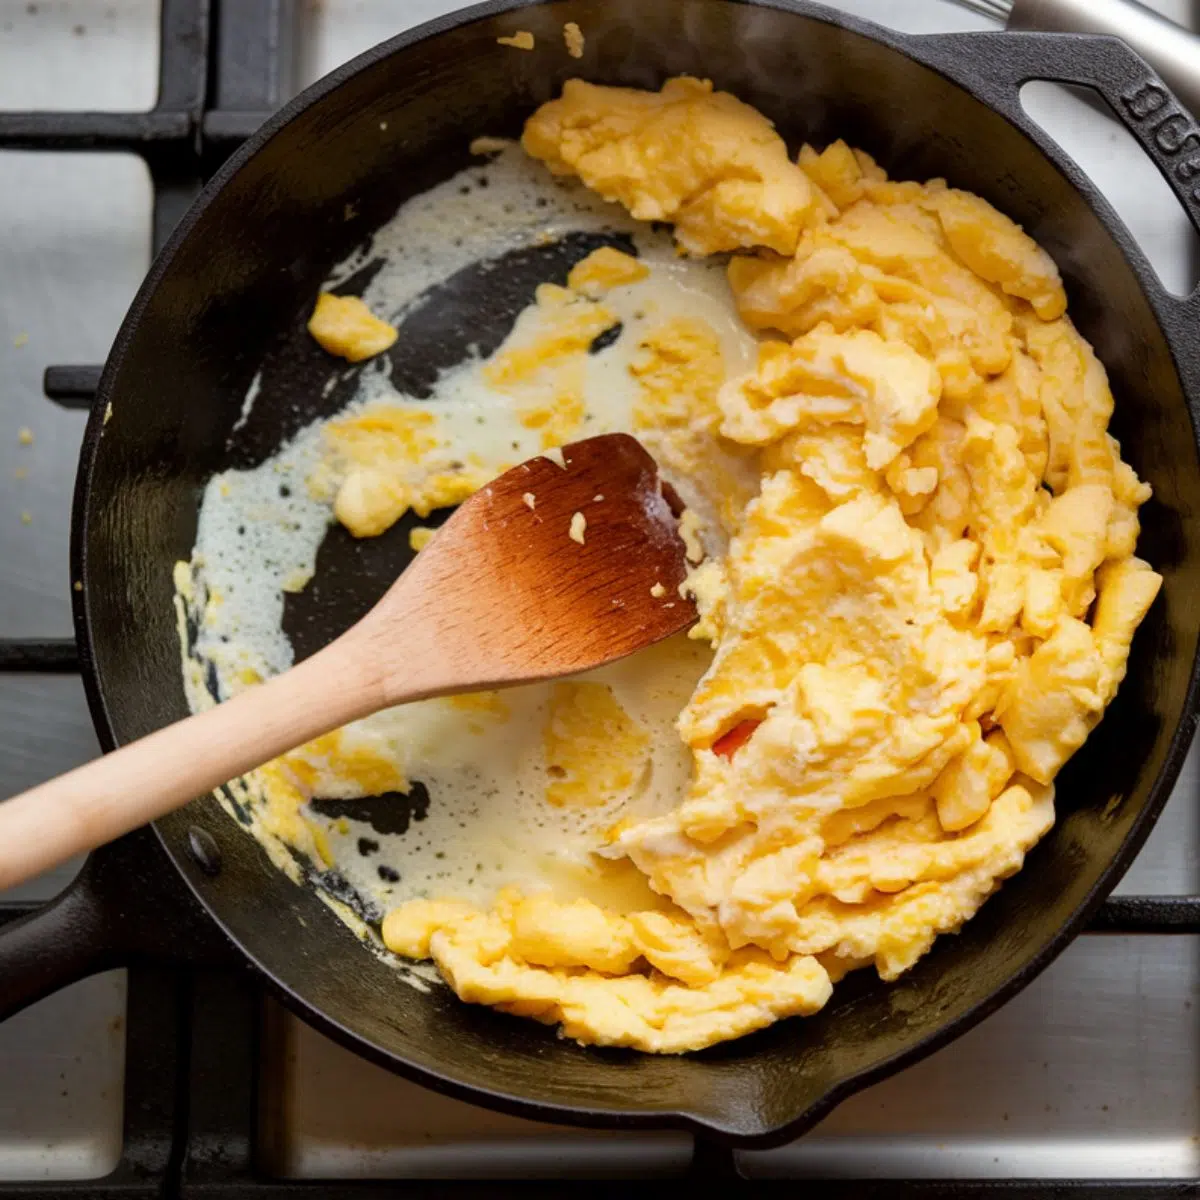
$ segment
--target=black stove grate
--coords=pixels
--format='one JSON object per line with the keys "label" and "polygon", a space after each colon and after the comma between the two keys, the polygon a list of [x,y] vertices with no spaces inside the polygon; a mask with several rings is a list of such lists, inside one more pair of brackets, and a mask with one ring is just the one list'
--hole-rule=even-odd
{"label": "black stove grate", "polygon": [[[530,1182],[305,1182],[267,1178],[256,1166],[257,1084],[263,989],[191,899],[152,835],[140,830],[92,857],[96,868],[125,878],[143,910],[149,899],[180,915],[168,941],[148,931],[143,964],[129,968],[123,1156],[114,1173],[99,1181],[0,1184],[0,1200],[43,1200],[48,1196],[117,1200],[152,1196],[252,1200],[299,1195],[334,1200],[397,1193],[421,1197],[528,1196]],[[145,161],[154,186],[153,247],[157,253],[210,174],[286,99],[298,0],[161,0],[159,97],[150,112],[0,112],[0,150],[118,151],[138,154]],[[1200,1181],[813,1180],[822,1195],[857,1198],[1000,1196],[1013,1200],[1102,1194],[1111,1200],[1200,1195]],[[1200,896],[1120,896],[1105,901],[1088,932],[1135,934],[1200,934]],[[74,673],[80,667],[74,640],[0,638],[0,673]],[[95,397],[101,366],[52,364],[44,373],[44,391],[50,399],[68,408],[88,409]],[[701,1141],[696,1147],[691,1175],[720,1181],[722,1191],[749,1191],[728,1149]],[[37,905],[0,901],[0,926],[35,911]],[[627,1194],[631,1184],[574,1182],[580,1193]]]}

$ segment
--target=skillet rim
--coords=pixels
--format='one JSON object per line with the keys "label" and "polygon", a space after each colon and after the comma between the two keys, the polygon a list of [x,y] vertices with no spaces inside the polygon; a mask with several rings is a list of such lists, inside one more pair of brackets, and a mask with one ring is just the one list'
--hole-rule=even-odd
{"label": "skillet rim", "polygon": [[[1041,974],[1076,937],[1133,862],[1171,793],[1199,721],[1200,650],[1197,646],[1180,717],[1146,801],[1120,847],[1083,900],[1034,956],[980,1002],[903,1050],[835,1083],[786,1121],[748,1131],[731,1117],[721,1121],[702,1111],[588,1108],[546,1103],[495,1088],[473,1084],[417,1064],[345,1027],[274,974],[232,933],[162,829],[177,813],[153,824],[159,843],[199,904],[275,994],[297,1015],[353,1052],[412,1081],[456,1098],[530,1119],[602,1128],[681,1130],[741,1149],[766,1149],[786,1143],[812,1127],[849,1096],[942,1048],[989,1016]],[[88,580],[89,496],[107,407],[134,333],[177,253],[217,194],[277,132],[359,73],[423,40],[512,11],[550,7],[557,0],[484,0],[413,27],[363,52],[304,89],[268,119],[218,168],[173,231],[137,291],[109,352],[83,437],[72,505],[69,576],[84,585],[71,596],[82,683],[103,751],[117,747],[102,681],[93,656]],[[1183,393],[1198,454],[1200,392],[1188,382],[1197,375],[1181,364],[1169,306],[1196,310],[1200,287],[1183,300],[1168,293],[1113,207],[1058,143],[1024,112],[1014,88],[1014,104],[1006,107],[977,92],[944,60],[947,43],[996,32],[916,35],[893,30],[809,0],[719,0],[724,3],[775,10],[819,21],[870,39],[936,73],[1022,132],[1078,191],[1128,263],[1159,325]],[[1006,37],[1027,41],[1069,38],[1082,45],[1124,44],[1109,36],[1006,33]]]}

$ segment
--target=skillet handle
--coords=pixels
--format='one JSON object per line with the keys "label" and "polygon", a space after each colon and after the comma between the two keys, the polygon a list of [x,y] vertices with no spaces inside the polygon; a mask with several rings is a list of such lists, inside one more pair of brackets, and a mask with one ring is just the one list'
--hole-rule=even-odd
{"label": "skillet handle", "polygon": [[189,895],[151,830],[140,830],[90,855],[78,876],[61,894],[33,913],[0,926],[0,1021],[54,992],[94,973],[144,962],[226,966],[246,963]]}
{"label": "skillet handle", "polygon": [[[965,86],[1020,127],[1047,137],[1024,111],[1018,94],[1025,82],[1040,80],[1091,87],[1100,93],[1115,117],[1129,130],[1159,170],[1184,209],[1195,229],[1200,233],[1200,125],[1153,70],[1131,47],[1116,37],[1087,34],[1009,32],[974,32],[914,37],[910,43],[914,56]],[[1200,316],[1200,285],[1183,300],[1158,287],[1159,313],[1171,321],[1169,332],[1195,347]]]}
{"label": "skillet handle", "polygon": [[96,903],[85,870],[59,896],[28,916],[0,926],[0,1021],[69,984],[121,963],[122,958],[105,925],[102,907]]}
{"label": "skillet handle", "polygon": [[1121,38],[1150,64],[1192,113],[1200,115],[1200,35],[1166,18],[1137,0],[1014,0],[1007,24],[1008,30],[1018,30],[1107,34]]}

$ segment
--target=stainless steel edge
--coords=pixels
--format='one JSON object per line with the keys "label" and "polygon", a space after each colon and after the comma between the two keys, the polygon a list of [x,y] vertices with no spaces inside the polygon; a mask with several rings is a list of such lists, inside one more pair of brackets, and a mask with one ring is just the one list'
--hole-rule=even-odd
{"label": "stainless steel edge", "polygon": [[1183,103],[1195,114],[1200,115],[1200,36],[1134,0],[1015,0],[1007,25],[1008,29],[1108,34],[1122,38],[1150,64]]}

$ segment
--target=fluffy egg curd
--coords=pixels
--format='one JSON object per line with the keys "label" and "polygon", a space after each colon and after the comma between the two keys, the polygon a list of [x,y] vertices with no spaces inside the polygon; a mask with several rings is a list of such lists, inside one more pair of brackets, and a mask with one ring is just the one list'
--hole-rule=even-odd
{"label": "fluffy egg curd", "polygon": [[[331,519],[361,538],[454,504],[513,462],[584,435],[625,428],[644,440],[682,495],[699,624],[679,638],[578,680],[392,709],[285,756],[238,784],[239,814],[291,864],[304,861],[357,893],[361,933],[406,960],[430,960],[460,998],[554,1025],[576,1041],[666,1054],[695,1050],[825,1006],[842,975],[866,966],[891,981],[971,917],[1054,823],[1054,777],[1095,727],[1124,677],[1131,640],[1162,580],[1135,552],[1139,508],[1150,496],[1107,430],[1114,404],[1101,363],[1070,322],[1056,264],[1016,225],[981,199],[937,181],[891,181],[869,156],[840,142],[791,154],[766,117],[701,80],[674,78],[657,93],[569,82],[489,164],[492,206],[515,206],[488,234],[506,246],[547,244],[570,230],[604,231],[607,241],[578,256],[564,279],[545,281],[499,347],[443,373],[430,398],[403,397],[390,384],[384,358],[368,365],[356,404],[309,430],[262,468],[217,477],[206,494],[195,556],[176,569],[189,695],[228,694],[291,662],[279,624],[283,593],[304,587]],[[459,204],[464,229],[484,211],[456,179],[405,207],[371,250],[387,260],[359,311],[337,310],[337,353],[379,340],[378,312],[402,330],[414,276],[429,283],[462,265],[410,257],[436,206]],[[260,579],[251,604],[228,529],[254,511]],[[352,801],[391,794],[404,830],[366,838]],[[266,499],[282,475],[304,483],[285,511]],[[270,541],[275,511],[293,532]],[[437,533],[421,525],[410,534],[415,549]]]}

